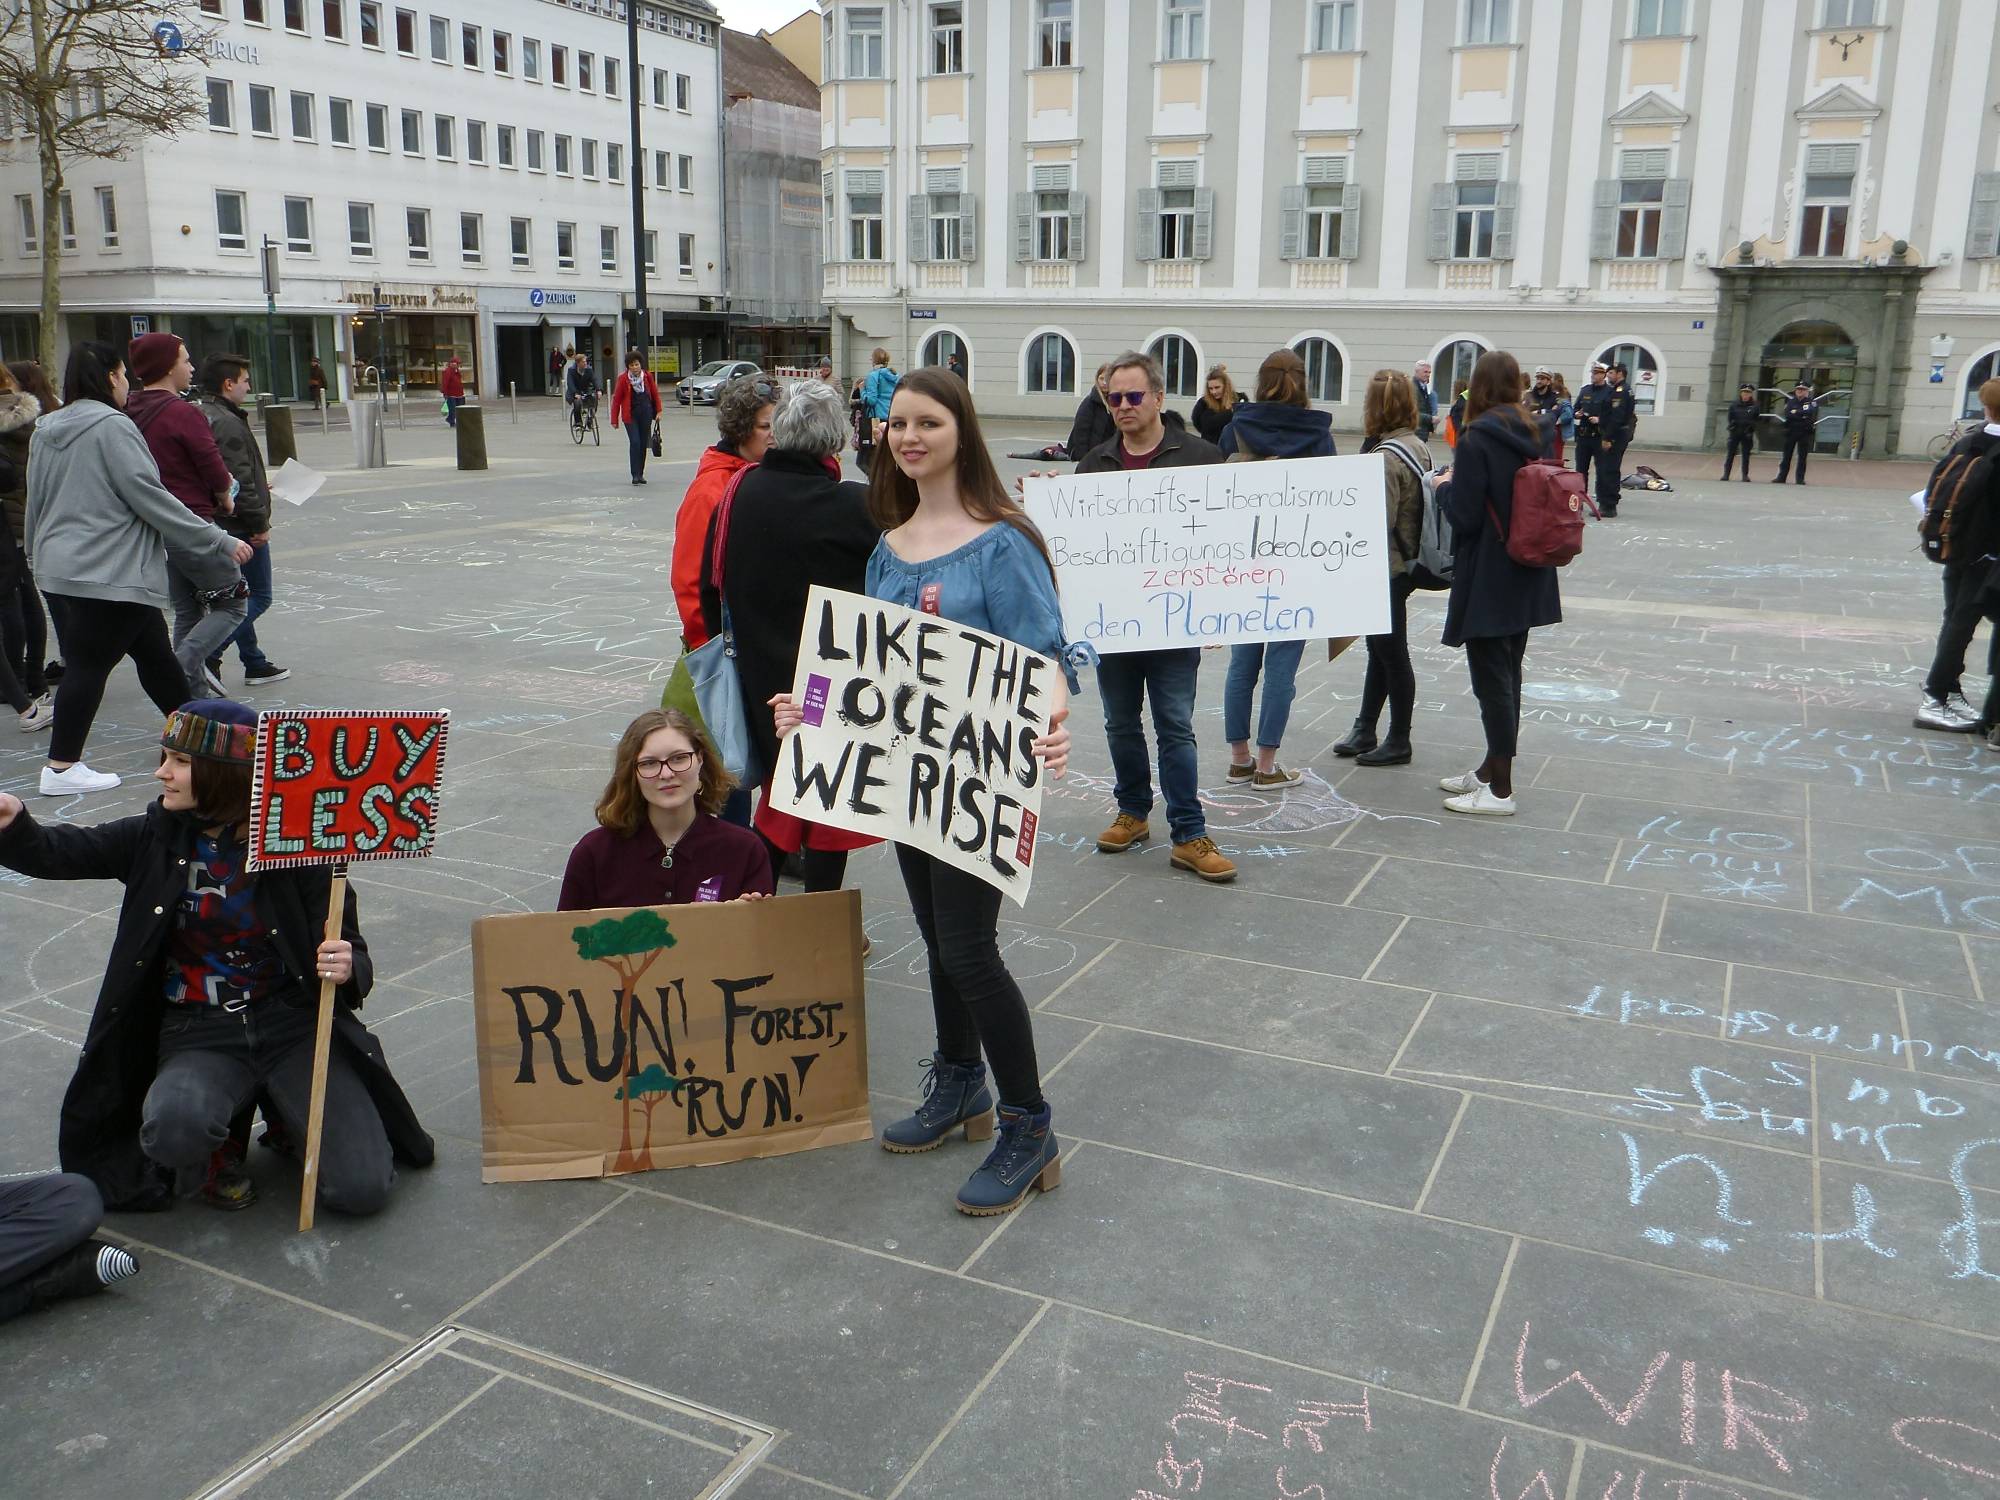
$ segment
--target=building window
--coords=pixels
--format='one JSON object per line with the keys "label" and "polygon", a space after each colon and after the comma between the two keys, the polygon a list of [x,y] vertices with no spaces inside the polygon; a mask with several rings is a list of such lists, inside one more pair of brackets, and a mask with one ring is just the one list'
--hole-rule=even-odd
{"label": "building window", "polygon": [[515,166],[515,128],[510,125],[500,125],[495,128],[496,161],[500,167],[510,169]]}
{"label": "building window", "polygon": [[1813,146],[1808,148],[1802,203],[1802,216],[1798,255],[1807,258],[1837,258],[1846,255],[1847,242],[1855,176],[1858,169],[1858,146]]}
{"label": "building window", "polygon": [[302,35],[309,34],[309,25],[307,15],[307,0],[285,0],[284,7],[285,28],[289,31]]}
{"label": "building window", "polygon": [[1041,262],[1063,262],[1083,259],[1083,196],[1071,188],[1072,170],[1069,166],[1037,166],[1032,169],[1031,193],[1027,195],[1027,212],[1017,217],[1017,258]]}
{"label": "building window", "polygon": [[1624,364],[1630,376],[1628,386],[1633,396],[1635,411],[1638,415],[1654,415],[1657,409],[1659,388],[1659,361],[1651,349],[1643,345],[1628,343],[1604,348],[1597,353],[1594,360],[1608,366]]}
{"label": "building window", "polygon": [[349,203],[348,208],[348,219],[350,254],[358,258],[373,258],[375,254],[373,205],[362,203]]}
{"label": "building window", "polygon": [[1312,50],[1319,52],[1342,52],[1355,50],[1357,45],[1358,0],[1315,0],[1312,13]]}
{"label": "building window", "polygon": [[1151,233],[1142,233],[1142,259],[1169,261],[1208,258],[1212,219],[1212,191],[1196,187],[1197,166],[1194,161],[1184,159],[1157,163],[1157,188],[1141,192],[1141,220],[1152,219]]}
{"label": "building window", "polygon": [[1622,260],[1655,258],[1659,257],[1668,154],[1665,148],[1623,152],[1619,190],[1619,215],[1615,257]]}
{"label": "building window", "polygon": [[230,80],[211,78],[206,80],[208,108],[208,121],[213,130],[233,130],[233,91]]}
{"label": "building window", "polygon": [[492,69],[494,73],[504,76],[511,73],[511,34],[495,30],[492,34]]}
{"label": "building window", "polygon": [[411,208],[406,210],[406,225],[409,259],[416,263],[428,263],[431,259],[430,219],[428,209]]}
{"label": "building window", "polygon": [[323,0],[322,10],[323,30],[325,37],[330,40],[341,41],[345,39],[345,0]]}
{"label": "building window", "polygon": [[483,122],[469,119],[466,123],[465,142],[467,163],[484,165],[486,159],[486,128]]}
{"label": "building window", "polygon": [[526,166],[530,172],[540,172],[544,170],[544,132],[532,129],[526,132]]}
{"label": "building window", "polygon": [[835,22],[833,10],[829,9],[822,13],[822,81],[831,82],[837,77],[837,64]]}
{"label": "building window", "polygon": [[624,179],[622,143],[608,142],[605,147],[606,155],[606,177],[613,183],[622,183]]}
{"label": "building window", "polygon": [[568,48],[558,45],[550,45],[550,79],[553,86],[568,87]]}
{"label": "building window", "polygon": [[401,112],[402,151],[407,155],[418,156],[422,155],[422,116],[420,112],[406,109]]}
{"label": "building window", "polygon": [[1506,44],[1512,41],[1512,0],[1464,0],[1464,44],[1469,46]]}
{"label": "building window", "polygon": [[972,259],[976,241],[973,197],[963,191],[963,168],[932,168],[925,172],[925,193],[917,196],[912,206],[912,253],[933,262],[951,262]]}
{"label": "building window", "polygon": [[964,8],[962,4],[937,4],[930,11],[931,31],[930,70],[933,75],[952,75],[964,72]]}
{"label": "building window", "polygon": [[[22,252],[26,257],[39,254],[39,241],[36,229],[35,207],[32,196],[16,195],[17,223],[20,231]],[[235,245],[230,245],[224,240],[224,248],[243,248],[241,195],[217,193],[216,210],[220,236],[227,233],[223,227],[228,223],[222,199],[229,197],[236,200],[235,225]]]}
{"label": "building window", "polygon": [[595,59],[592,53],[579,51],[577,55],[577,87],[583,92],[594,92]]}
{"label": "building window", "polygon": [[388,115],[386,106],[370,103],[365,108],[367,140],[370,150],[388,152]]}
{"label": "building window", "polygon": [[602,60],[603,92],[606,97],[615,98],[619,96],[620,72],[617,59],[607,56]]}
{"label": "building window", "polygon": [[100,248],[107,251],[119,249],[120,239],[115,194],[115,190],[109,187],[100,187],[95,190],[95,195],[100,224]]}
{"label": "building window", "polygon": [[[652,85],[652,101],[655,106],[661,108],[668,107],[670,76],[665,70],[655,69],[651,73]],[[830,27],[832,22],[828,17],[826,24]]]}
{"label": "building window", "polygon": [[678,112],[691,113],[692,80],[690,75],[676,73],[675,78],[675,107]]}
{"label": "building window", "polygon": [[695,275],[695,235],[683,233],[678,236],[678,268],[680,276],[690,278]]}
{"label": "building window", "polygon": [[436,156],[441,160],[452,160],[455,156],[455,122],[453,117],[438,115],[433,117],[435,149]]}
{"label": "building window", "polygon": [[58,193],[58,220],[59,248],[62,253],[74,253],[78,247],[73,200],[70,192],[66,189]]}
{"label": "building window", "polygon": [[1990,351],[1967,364],[1961,387],[1961,401],[1959,415],[1961,420],[1982,417],[1983,405],[1978,394],[1984,382],[2000,374],[2000,350]]}
{"label": "building window", "polygon": [[663,151],[655,151],[653,155],[654,161],[654,187],[665,191],[671,187],[671,154]]}
{"label": "building window", "polygon": [[253,134],[268,136],[275,136],[275,97],[273,88],[265,85],[249,85],[250,117],[250,127]]}
{"label": "building window", "polygon": [[412,57],[417,56],[416,25],[417,18],[414,11],[399,8],[395,13],[396,47],[399,54]]}
{"label": "building window", "polygon": [[1871,27],[1875,21],[1875,9],[1874,0],[1825,0],[1821,25],[1827,29],[1843,29],[1849,27]]}
{"label": "building window", "polygon": [[575,248],[576,227],[574,223],[559,221],[556,226],[556,265],[559,270],[574,270],[576,265]]}
{"label": "building window", "polygon": [[1029,393],[1052,394],[1074,394],[1076,387],[1076,356],[1074,346],[1062,334],[1047,331],[1035,337],[1028,344],[1025,357],[1024,383]]}
{"label": "building window", "polygon": [[521,57],[522,75],[525,80],[539,83],[541,75],[541,42],[537,39],[523,37],[521,44]]}
{"label": "building window", "polygon": [[919,354],[919,364],[924,367],[948,366],[954,356],[959,357],[966,380],[970,379],[970,350],[958,335],[948,330],[939,330],[924,341]]}
{"label": "building window", "polygon": [[267,17],[265,0],[243,0],[243,19],[248,23],[258,25],[267,25]]}
{"label": "building window", "polygon": [[360,0],[358,8],[360,42],[362,46],[379,50],[383,48],[382,23],[382,10],[379,0]]}
{"label": "building window", "polygon": [[1641,38],[1668,36],[1684,35],[1685,0],[1634,0],[1633,36]]}
{"label": "building window", "polygon": [[645,275],[650,278],[657,275],[658,265],[657,253],[658,245],[658,231],[649,229],[645,234],[643,248],[643,263]]}
{"label": "building window", "polygon": [[450,24],[447,18],[432,16],[429,20],[429,49],[431,61],[448,64],[450,55]]}
{"label": "building window", "polygon": [[583,138],[580,142],[580,175],[587,180],[595,180],[597,176],[597,142],[590,138]]}
{"label": "building window", "polygon": [[846,175],[848,224],[848,259],[852,261],[880,261],[884,259],[884,174],[882,170],[850,170]]}
{"label": "building window", "polygon": [[1036,57],[1041,68],[1072,67],[1074,58],[1074,0],[1036,0]]}
{"label": "building window", "polygon": [[847,50],[845,77],[851,79],[880,79],[885,77],[885,27],[884,10],[880,7],[848,8],[845,12]]}
{"label": "building window", "polygon": [[1351,258],[1356,254],[1357,229],[1352,221],[1358,211],[1358,193],[1346,180],[1348,160],[1345,156],[1310,156],[1303,161],[1303,183],[1281,189],[1282,231],[1281,259],[1290,260],[1315,260]]}
{"label": "building window", "polygon": [[1434,386],[1443,406],[1447,406],[1469,389],[1473,370],[1479,358],[1489,351],[1485,344],[1475,340],[1460,340],[1442,348],[1433,361],[1435,377]]}
{"label": "building window", "polygon": [[690,155],[682,154],[676,158],[676,186],[679,191],[690,193],[694,191],[694,158]]}
{"label": "building window", "polygon": [[312,200],[304,197],[287,197],[284,201],[284,215],[287,252],[295,254],[309,255],[313,253],[312,216]]}
{"label": "building window", "polygon": [[340,98],[329,98],[329,141],[336,146],[351,148],[354,144],[352,130],[352,101]]}
{"label": "building window", "polygon": [[1452,235],[1449,258],[1456,260],[1485,260],[1494,258],[1500,165],[1498,153],[1459,154],[1454,166]]}
{"label": "building window", "polygon": [[482,30],[479,26],[467,23],[461,25],[461,60],[463,67],[477,71],[482,65]]}
{"label": "building window", "polygon": [[199,8],[202,14],[221,16],[223,12],[223,5],[222,0],[200,0]]}
{"label": "building window", "polygon": [[482,219],[479,214],[461,213],[460,218],[462,263],[469,266],[479,266],[483,260],[482,239]]}
{"label": "building window", "polygon": [[615,273],[618,268],[618,229],[614,226],[600,226],[600,270],[606,273]]}
{"label": "building window", "polygon": [[1337,403],[1344,399],[1344,361],[1338,347],[1324,336],[1312,335],[1298,341],[1292,347],[1305,364],[1307,395],[1313,401]]}
{"label": "building window", "polygon": [[531,221],[526,218],[512,218],[510,222],[510,244],[512,265],[517,268],[528,268],[531,263]]}
{"label": "building window", "polygon": [[292,136],[295,140],[311,142],[315,137],[315,101],[313,95],[294,91],[290,95],[291,127]]}
{"label": "building window", "polygon": [[572,138],[564,133],[553,136],[553,160],[554,170],[557,175],[568,176],[572,171]]}
{"label": "building window", "polygon": [[824,247],[824,260],[831,261],[838,259],[838,239],[835,182],[833,173],[822,173],[822,243]]}
{"label": "building window", "polygon": [[1190,341],[1179,334],[1169,334],[1156,339],[1146,350],[1161,365],[1166,395],[1185,398],[1194,396],[1199,392],[1202,376],[1198,352]]}
{"label": "building window", "polygon": [[1168,60],[1190,60],[1205,58],[1205,18],[1206,0],[1164,0],[1163,55]]}

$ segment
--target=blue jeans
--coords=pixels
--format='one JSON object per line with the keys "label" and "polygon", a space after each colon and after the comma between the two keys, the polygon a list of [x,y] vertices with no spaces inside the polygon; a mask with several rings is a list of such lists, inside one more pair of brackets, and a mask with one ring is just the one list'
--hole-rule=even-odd
{"label": "blue jeans", "polygon": [[248,608],[243,623],[218,651],[218,656],[232,644],[237,648],[242,665],[247,669],[269,665],[268,657],[261,651],[254,624],[271,606],[273,599],[272,562],[269,543],[253,548],[252,558],[240,567],[249,589]]}
{"label": "blue jeans", "polygon": [[443,400],[446,407],[445,420],[448,427],[455,427],[458,409],[465,403],[465,397],[444,397]]}
{"label": "blue jeans", "polygon": [[1199,647],[1104,655],[1098,667],[1098,680],[1114,776],[1114,796],[1119,812],[1147,818],[1155,800],[1145,734],[1141,722],[1142,701],[1149,699],[1158,752],[1160,781],[1173,840],[1180,844],[1205,835],[1205,817],[1198,791],[1198,755],[1192,721],[1196,681],[1201,659]]}
{"label": "blue jeans", "polygon": [[629,457],[631,478],[636,481],[644,477],[651,436],[652,423],[649,419],[642,423],[636,420],[628,420],[625,425],[629,448]]}
{"label": "blue jeans", "polygon": [[1305,641],[1275,641],[1232,645],[1224,698],[1225,739],[1232,744],[1249,740],[1252,698],[1261,669],[1264,687],[1262,705],[1258,716],[1256,746],[1274,750],[1281,744],[1296,692],[1296,676],[1302,657]]}

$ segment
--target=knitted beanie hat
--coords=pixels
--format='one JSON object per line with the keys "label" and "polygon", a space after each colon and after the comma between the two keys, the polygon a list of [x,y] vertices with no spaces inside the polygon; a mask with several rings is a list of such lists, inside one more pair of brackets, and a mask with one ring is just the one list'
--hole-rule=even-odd
{"label": "knitted beanie hat", "polygon": [[127,361],[134,385],[145,385],[162,378],[173,370],[180,357],[182,341],[178,336],[167,333],[148,333],[130,342],[127,354]]}
{"label": "knitted beanie hat", "polygon": [[253,763],[256,735],[257,715],[249,706],[226,698],[194,700],[169,714],[161,739],[162,748],[198,758],[245,764]]}

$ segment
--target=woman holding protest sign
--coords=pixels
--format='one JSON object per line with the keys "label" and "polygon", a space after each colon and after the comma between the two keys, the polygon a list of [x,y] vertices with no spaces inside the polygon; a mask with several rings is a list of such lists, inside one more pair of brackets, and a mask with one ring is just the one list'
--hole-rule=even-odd
{"label": "woman holding protest sign", "polygon": [[[878,465],[869,490],[869,510],[884,533],[867,565],[867,594],[1001,636],[1068,666],[1052,565],[1039,532],[1009,494],[992,463],[965,385],[945,369],[924,367],[905,376],[892,399],[884,440],[894,463]],[[999,952],[997,930],[1001,893],[993,885],[916,849],[899,844],[896,853],[928,960],[938,1043],[916,1112],[884,1129],[883,1147],[902,1154],[931,1150],[963,1123],[969,1140],[985,1139],[993,1128],[985,1068],[989,1063],[999,1090],[998,1142],[957,1194],[957,1208],[972,1215],[1002,1214],[1018,1206],[1035,1186],[1047,1192],[1060,1182],[1059,1147],[1041,1085],[1028,1006]],[[1069,752],[1067,692],[1059,688],[1046,733],[1035,740],[1032,750],[1050,776],[1063,773]],[[777,734],[787,735],[803,721],[800,705],[785,691],[771,697]]]}
{"label": "woman holding protest sign", "polygon": [[107,971],[61,1114],[59,1146],[63,1169],[90,1177],[113,1210],[167,1209],[176,1194],[199,1194],[218,1207],[243,1207],[255,1197],[230,1142],[231,1121],[261,1097],[283,1133],[304,1139],[312,1074],[320,981],[333,981],[336,1005],[317,1185],[320,1203],[356,1215],[379,1211],[394,1179],[394,1160],[428,1166],[434,1147],[389,1071],[380,1045],[355,1015],[373,980],[353,887],[348,886],[339,938],[323,940],[333,874],[328,866],[249,872],[245,864],[256,720],[253,710],[230,700],[198,700],[173,711],[161,735],[160,798],[142,814],[90,827],[39,824],[12,795],[0,794],[0,865],[38,879],[116,879],[126,887]]}
{"label": "woman holding protest sign", "polygon": [[614,771],[595,809],[598,825],[572,849],[556,909],[566,911],[757,899],[773,894],[773,870],[764,845],[755,834],[718,817],[734,782],[700,724],[678,710],[642,712],[625,730],[615,752]]}

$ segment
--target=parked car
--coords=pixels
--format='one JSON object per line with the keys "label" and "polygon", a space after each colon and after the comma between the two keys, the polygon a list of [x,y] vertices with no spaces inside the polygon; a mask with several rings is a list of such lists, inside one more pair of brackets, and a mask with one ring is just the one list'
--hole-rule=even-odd
{"label": "parked car", "polygon": [[717,360],[704,363],[677,384],[677,399],[680,405],[715,405],[722,387],[739,376],[760,374],[759,366],[754,361],[738,360]]}

